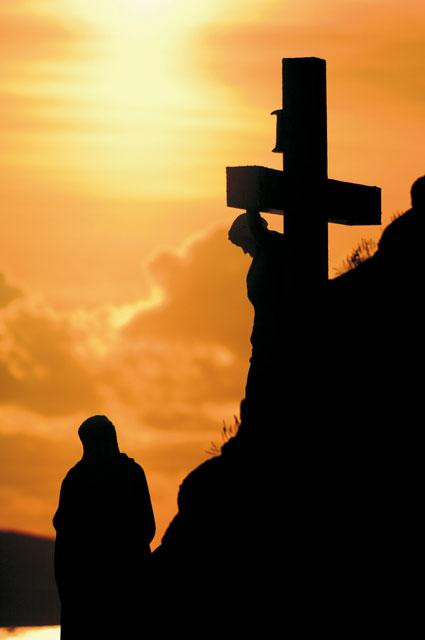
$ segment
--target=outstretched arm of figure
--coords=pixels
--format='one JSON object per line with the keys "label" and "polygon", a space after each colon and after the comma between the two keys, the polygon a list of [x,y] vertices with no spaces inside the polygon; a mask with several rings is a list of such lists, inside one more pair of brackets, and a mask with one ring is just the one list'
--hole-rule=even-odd
{"label": "outstretched arm of figure", "polygon": [[266,222],[261,216],[259,211],[255,210],[247,210],[246,213],[248,225],[251,233],[254,238],[255,242],[260,245],[265,244],[268,240],[270,232],[268,231]]}

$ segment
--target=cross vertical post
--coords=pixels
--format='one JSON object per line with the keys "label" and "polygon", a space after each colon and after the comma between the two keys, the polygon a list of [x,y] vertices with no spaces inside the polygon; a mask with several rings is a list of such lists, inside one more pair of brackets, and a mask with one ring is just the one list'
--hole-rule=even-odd
{"label": "cross vertical post", "polygon": [[381,225],[381,190],[377,187],[328,179],[327,172],[327,110],[326,87],[326,60],[311,58],[285,58],[282,63],[283,108],[272,113],[277,115],[276,152],[283,153],[284,171],[258,166],[227,167],[227,204],[231,207],[284,215],[285,250],[287,254],[285,265],[285,280],[282,284],[282,295],[287,293],[310,297],[323,288],[328,280],[328,223],[351,225]]}
{"label": "cross vertical post", "polygon": [[328,219],[322,204],[322,192],[327,179],[327,126],[326,85],[326,61],[318,58],[293,58],[282,60],[283,100],[283,158],[285,175],[292,185],[292,196],[285,212],[284,230],[287,241],[288,256],[286,289],[289,293],[300,292],[307,294],[318,290],[326,283],[328,276]]}

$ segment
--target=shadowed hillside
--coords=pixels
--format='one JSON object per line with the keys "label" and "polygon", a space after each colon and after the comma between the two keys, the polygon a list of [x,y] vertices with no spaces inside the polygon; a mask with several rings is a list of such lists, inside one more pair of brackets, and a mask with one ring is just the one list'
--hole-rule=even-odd
{"label": "shadowed hillside", "polygon": [[54,580],[53,567],[54,540],[48,538],[44,538],[8,531],[0,531],[0,627],[58,625],[59,621],[59,602]]}

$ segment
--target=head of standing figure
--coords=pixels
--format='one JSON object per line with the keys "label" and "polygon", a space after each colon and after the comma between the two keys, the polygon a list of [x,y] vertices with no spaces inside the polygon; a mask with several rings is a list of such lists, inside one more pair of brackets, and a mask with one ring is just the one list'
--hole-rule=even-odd
{"label": "head of standing figure", "polygon": [[82,423],[77,431],[83,446],[83,460],[90,461],[107,462],[120,455],[116,432],[114,425],[106,416],[100,415],[96,415],[89,418]]}
{"label": "head of standing figure", "polygon": [[425,175],[417,179],[413,184],[411,188],[411,194],[412,208],[419,211],[425,211]]}
{"label": "head of standing figure", "polygon": [[241,247],[243,251],[253,257],[255,253],[255,241],[248,224],[246,214],[240,214],[234,221],[229,229],[228,236],[229,241],[237,246]]}

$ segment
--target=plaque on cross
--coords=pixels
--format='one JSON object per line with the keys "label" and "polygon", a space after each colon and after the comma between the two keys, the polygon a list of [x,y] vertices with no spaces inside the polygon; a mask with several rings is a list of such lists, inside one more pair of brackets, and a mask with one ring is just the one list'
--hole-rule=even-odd
{"label": "plaque on cross", "polygon": [[283,108],[273,112],[277,117],[277,139],[274,151],[283,153],[284,163],[283,171],[256,166],[227,167],[227,206],[246,210],[250,209],[284,215],[284,227],[288,256],[287,291],[292,292],[311,292],[319,289],[328,280],[328,222],[350,225],[381,225],[381,190],[377,187],[327,179],[327,116],[326,93],[326,61],[318,58],[289,58],[282,61],[283,91]]}

